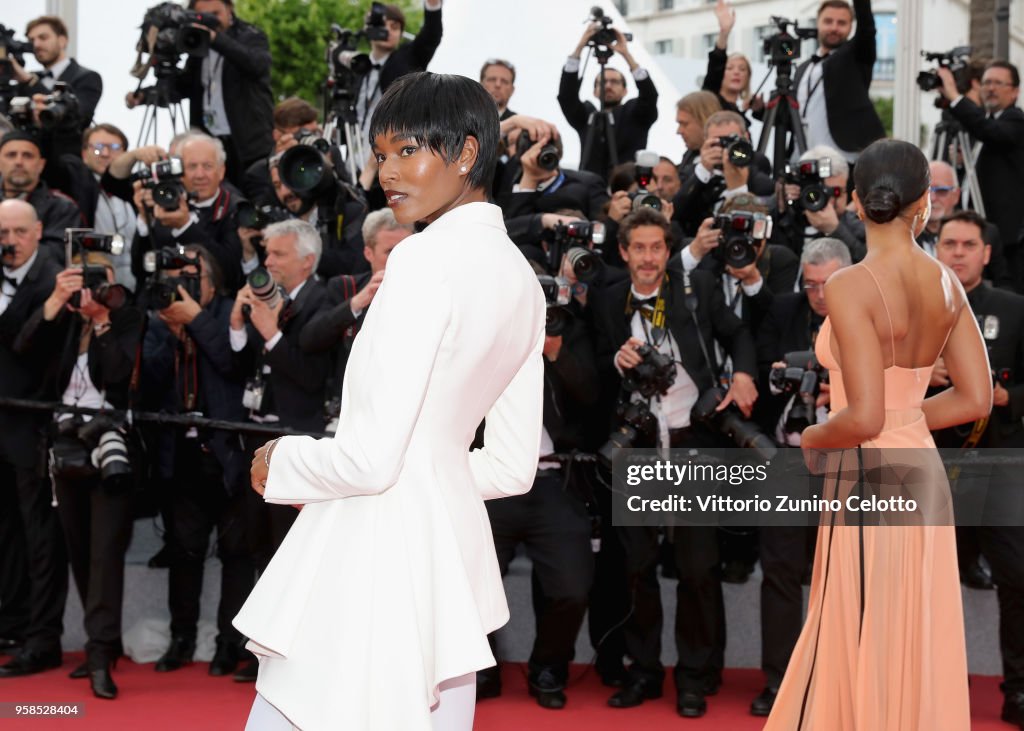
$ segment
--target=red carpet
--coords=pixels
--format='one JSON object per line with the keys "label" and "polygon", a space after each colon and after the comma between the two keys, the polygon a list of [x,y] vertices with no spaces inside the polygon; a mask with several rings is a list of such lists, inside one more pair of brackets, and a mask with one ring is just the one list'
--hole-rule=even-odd
{"label": "red carpet", "polygon": [[[87,680],[69,680],[66,674],[82,660],[82,653],[68,653],[63,668],[24,678],[0,680],[0,702],[84,704],[85,716],[75,719],[0,719],[0,729],[44,731],[51,729],[157,731],[187,729],[194,731],[227,731],[243,729],[255,690],[252,685],[233,683],[230,678],[210,678],[203,662],[177,672],[155,675],[152,665],[138,665],[123,659],[114,672],[121,696],[113,702],[93,698]],[[754,670],[727,670],[723,689],[709,700],[709,713],[700,720],[680,719],[674,711],[674,691],[634,709],[618,710],[606,707],[605,702],[611,691],[601,685],[595,673],[574,666],[567,707],[561,711],[541,710],[527,694],[523,666],[507,664],[504,675],[504,696],[482,702],[477,708],[475,731],[621,731],[625,729],[718,729],[732,731],[756,731],[764,722],[747,714],[748,703],[761,690],[761,672]],[[971,683],[972,729],[979,731],[1009,731],[1012,727],[998,720],[1001,704],[998,678],[974,676]]]}

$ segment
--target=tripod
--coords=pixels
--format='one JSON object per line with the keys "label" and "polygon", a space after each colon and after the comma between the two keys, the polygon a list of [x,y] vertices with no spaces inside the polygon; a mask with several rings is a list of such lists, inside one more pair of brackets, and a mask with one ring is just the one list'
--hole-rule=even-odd
{"label": "tripod", "polygon": [[349,177],[348,182],[355,184],[359,179],[359,172],[366,159],[362,135],[355,106],[355,97],[349,85],[337,83],[337,80],[329,80],[325,88],[325,109],[328,109],[327,98],[329,94],[330,108],[324,127],[324,137],[337,147],[345,146],[344,165]]}
{"label": "tripod", "polygon": [[792,61],[782,61],[776,65],[776,77],[775,86],[766,105],[766,112],[757,151],[763,155],[767,149],[769,135],[774,132],[773,171],[776,178],[784,173],[786,163],[790,157],[789,148],[793,147],[792,154],[797,157],[806,150],[807,146],[802,121],[798,112],[799,106],[792,83]]}
{"label": "tripod", "polygon": [[953,119],[947,110],[943,110],[942,119],[936,127],[931,159],[935,161],[940,160],[948,162],[956,169],[958,160],[962,160],[964,169],[964,181],[967,185],[960,184],[963,191],[961,203],[964,208],[972,208],[984,218],[985,212],[975,165],[976,161],[970,137],[957,121]]}
{"label": "tripod", "polygon": [[[611,48],[594,45],[594,54],[600,66],[598,84],[601,91],[599,98],[601,108],[592,112],[589,117],[580,160],[580,169],[595,172],[603,178],[618,164],[613,114],[607,111],[604,90],[606,66],[612,53]],[[603,140],[604,151],[606,156],[603,170],[599,159],[592,158],[599,140]]]}
{"label": "tripod", "polygon": [[149,144],[159,144],[158,112],[161,107],[167,109],[171,125],[172,136],[178,134],[179,128],[184,131],[189,126],[182,107],[182,97],[176,86],[179,71],[175,64],[158,61],[154,68],[156,81],[153,86],[137,89],[137,93],[142,93],[145,110],[136,147],[140,147]]}

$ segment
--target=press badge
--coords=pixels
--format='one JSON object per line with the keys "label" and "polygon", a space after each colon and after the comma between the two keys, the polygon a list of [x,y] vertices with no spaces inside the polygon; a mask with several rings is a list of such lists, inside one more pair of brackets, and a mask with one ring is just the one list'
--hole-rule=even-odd
{"label": "press badge", "polygon": [[247,379],[242,398],[242,406],[254,412],[260,411],[264,395],[265,386],[263,380],[258,378]]}
{"label": "press badge", "polygon": [[983,326],[983,336],[985,340],[995,340],[998,338],[999,330],[999,320],[997,316],[993,315],[988,315],[984,317]]}

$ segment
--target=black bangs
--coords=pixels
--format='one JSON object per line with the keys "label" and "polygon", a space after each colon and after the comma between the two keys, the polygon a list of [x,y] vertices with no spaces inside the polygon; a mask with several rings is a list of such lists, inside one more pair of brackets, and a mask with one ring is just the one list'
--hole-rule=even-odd
{"label": "black bangs", "polygon": [[479,145],[479,155],[468,176],[469,184],[475,188],[489,188],[493,177],[499,139],[498,114],[493,99],[479,83],[463,76],[419,72],[403,76],[389,87],[378,104],[371,119],[369,134],[371,144],[380,135],[407,137],[425,145],[450,164],[458,157],[468,136],[476,137]]}

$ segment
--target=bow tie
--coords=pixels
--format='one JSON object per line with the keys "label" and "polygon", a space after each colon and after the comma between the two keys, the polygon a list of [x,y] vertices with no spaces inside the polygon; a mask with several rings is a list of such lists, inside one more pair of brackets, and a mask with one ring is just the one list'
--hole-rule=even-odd
{"label": "bow tie", "polygon": [[19,280],[14,277],[3,275],[3,281],[9,284],[12,288],[17,289],[19,285]]}
{"label": "bow tie", "polygon": [[43,70],[36,72],[37,77],[41,80],[50,78],[54,78],[53,72],[50,70]]}
{"label": "bow tie", "polygon": [[643,298],[633,298],[632,303],[634,309],[642,308],[643,307],[654,308],[658,297]]}

